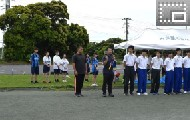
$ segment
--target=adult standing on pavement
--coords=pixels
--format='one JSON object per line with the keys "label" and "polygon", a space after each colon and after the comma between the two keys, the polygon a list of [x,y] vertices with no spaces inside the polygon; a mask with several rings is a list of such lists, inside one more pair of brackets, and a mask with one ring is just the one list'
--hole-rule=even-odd
{"label": "adult standing on pavement", "polygon": [[106,97],[106,87],[108,84],[108,93],[109,97],[114,97],[114,95],[112,93],[112,83],[114,78],[113,65],[114,59],[112,53],[112,49],[110,48],[108,48],[107,53],[108,54],[103,57],[103,66],[104,64],[103,73],[103,82],[102,89],[103,95],[101,96]]}
{"label": "adult standing on pavement", "polygon": [[31,83],[38,83],[37,78],[37,77],[39,74],[39,58],[40,60],[38,53],[38,48],[35,48],[34,51],[33,55],[32,53],[31,56],[30,60],[31,64],[31,75],[32,73],[31,79]]}
{"label": "adult standing on pavement", "polygon": [[87,66],[86,62],[85,55],[83,55],[83,47],[79,46],[77,50],[77,52],[74,56],[73,54],[72,61],[72,62],[75,78],[75,95],[78,97],[83,97],[82,92],[81,94],[81,89],[82,89],[85,76],[85,75],[87,72]]}

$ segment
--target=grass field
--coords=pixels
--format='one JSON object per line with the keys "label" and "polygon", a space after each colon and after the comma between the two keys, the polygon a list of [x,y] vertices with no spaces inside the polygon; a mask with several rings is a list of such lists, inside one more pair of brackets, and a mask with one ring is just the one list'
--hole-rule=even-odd
{"label": "grass field", "polygon": [[[71,79],[68,78],[67,81],[68,81],[67,83],[63,83],[61,77],[60,75],[60,82],[55,84],[53,75],[50,76],[50,79],[52,83],[43,83],[44,78],[43,75],[39,75],[38,79],[39,83],[37,84],[32,84],[30,83],[31,77],[31,75],[0,75],[0,87],[1,89],[18,88],[42,88],[48,90],[72,90],[74,87],[74,76],[72,75],[70,75]],[[84,88],[93,88],[91,87],[92,81],[92,75],[90,75],[89,77],[89,81],[91,82],[84,82]],[[103,76],[101,75],[99,75],[97,79],[97,84],[100,85],[96,88],[101,88],[102,83],[103,79]],[[116,87],[121,87],[123,86],[121,78],[119,78],[121,79],[112,86]]]}

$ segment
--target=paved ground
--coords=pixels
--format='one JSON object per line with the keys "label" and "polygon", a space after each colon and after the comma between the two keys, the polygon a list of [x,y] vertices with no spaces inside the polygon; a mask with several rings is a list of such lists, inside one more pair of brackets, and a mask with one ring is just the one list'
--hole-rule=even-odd
{"label": "paved ground", "polygon": [[[0,74],[30,74],[31,72],[31,65],[0,65]],[[119,65],[117,66],[119,70],[117,70],[121,73],[123,73],[122,65]],[[69,74],[73,74],[73,70],[71,65],[68,66],[69,70]],[[40,70],[41,75],[43,71],[43,67],[41,64],[40,69]],[[101,72],[103,67],[102,65],[99,65],[99,71]],[[53,71],[53,68],[51,68],[51,71]]]}
{"label": "paved ground", "polygon": [[190,95],[178,95],[166,96],[162,95],[156,96],[151,95],[147,96],[124,96],[122,93],[123,90],[117,89],[119,90],[114,90],[115,98],[101,98],[101,91],[93,90],[84,92],[85,97],[78,98],[73,96],[73,92],[49,91],[20,91],[0,92],[0,120],[190,120]]}

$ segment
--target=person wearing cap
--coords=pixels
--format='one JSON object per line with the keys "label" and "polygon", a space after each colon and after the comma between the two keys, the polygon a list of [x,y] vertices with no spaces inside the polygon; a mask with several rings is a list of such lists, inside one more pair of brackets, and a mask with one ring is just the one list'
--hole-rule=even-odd
{"label": "person wearing cap", "polygon": [[190,51],[187,51],[187,57],[186,55],[183,59],[184,66],[183,71],[184,85],[184,89],[183,87],[184,91],[184,95],[185,94],[190,92]]}
{"label": "person wearing cap", "polygon": [[103,69],[103,80],[102,91],[103,93],[102,97],[106,97],[106,87],[108,84],[108,96],[110,97],[114,97],[114,95],[112,93],[112,83],[114,78],[113,65],[114,60],[112,52],[112,49],[110,48],[108,48],[107,53],[103,58],[102,62],[103,61],[104,68]]}
{"label": "person wearing cap", "polygon": [[174,79],[174,61],[172,52],[169,52],[168,56],[165,60],[164,63],[164,67],[166,71],[165,83],[164,92],[165,95],[169,95],[172,94],[172,91]]}
{"label": "person wearing cap", "polygon": [[158,95],[158,91],[160,86],[160,72],[163,65],[163,60],[160,56],[160,52],[158,50],[156,53],[156,56],[152,58],[151,63],[151,69],[152,67],[151,74],[151,79],[152,77],[151,84],[151,89],[150,93],[152,93],[154,95]]}
{"label": "person wearing cap", "polygon": [[147,71],[148,63],[147,52],[149,51],[145,50],[142,50],[142,54],[138,57],[136,61],[138,68],[138,88],[137,95],[142,95],[140,94],[144,95],[148,95],[148,93],[146,91],[147,75]]}
{"label": "person wearing cap", "polygon": [[39,60],[40,58],[38,54],[38,48],[35,48],[34,51],[33,55],[32,53],[31,56],[30,60],[31,64],[31,75],[32,73],[31,79],[31,83],[38,83],[37,78],[37,77],[39,74]]}
{"label": "person wearing cap", "polygon": [[182,71],[183,59],[181,55],[181,50],[182,49],[178,48],[176,50],[176,56],[174,58],[174,66],[175,64],[174,73],[174,88],[173,92],[176,94],[180,94],[182,92],[180,91],[182,87]]}
{"label": "person wearing cap", "polygon": [[124,73],[126,77],[125,76],[124,85],[124,95],[128,95],[128,84],[130,80],[130,95],[131,95],[135,94],[133,93],[134,91],[134,79],[135,73],[134,66],[136,61],[136,57],[133,53],[134,49],[134,46],[129,46],[128,49],[128,55],[127,53],[124,57],[124,61],[125,73]]}

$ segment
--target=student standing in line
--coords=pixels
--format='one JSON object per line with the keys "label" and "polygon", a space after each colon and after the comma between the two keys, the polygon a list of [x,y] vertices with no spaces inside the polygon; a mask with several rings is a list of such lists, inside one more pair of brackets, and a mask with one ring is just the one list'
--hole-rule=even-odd
{"label": "student standing in line", "polygon": [[183,71],[184,83],[184,88],[183,86],[184,90],[184,94],[189,93],[190,91],[190,51],[187,51],[187,57],[186,55],[183,59],[184,67]]}
{"label": "student standing in line", "polygon": [[72,61],[72,62],[75,78],[75,95],[78,97],[83,97],[82,92],[81,94],[81,89],[82,89],[85,76],[85,75],[87,72],[87,66],[86,62],[85,55],[83,55],[83,47],[79,46],[81,47],[78,47],[77,52],[74,56],[73,54]]}
{"label": "student standing in line", "polygon": [[51,81],[49,79],[50,72],[51,62],[51,57],[49,56],[49,52],[46,52],[46,54],[43,58],[43,65],[44,63],[43,67],[43,71],[45,80],[42,82],[47,83],[51,83]]}
{"label": "student standing in line", "polygon": [[127,53],[124,57],[124,61],[125,73],[124,73],[126,77],[124,81],[124,95],[126,95],[127,97],[128,93],[128,84],[130,80],[130,95],[134,95],[134,79],[135,73],[134,66],[136,62],[136,58],[137,59],[135,55],[133,54],[134,48],[134,46],[129,46],[128,49],[128,55]]}
{"label": "student standing in line", "polygon": [[89,78],[90,68],[91,59],[89,55],[90,54],[86,54],[86,60],[87,68],[87,72],[85,76],[85,81],[88,82],[89,82]]}
{"label": "student standing in line", "polygon": [[169,52],[168,56],[165,60],[164,62],[164,66],[166,71],[166,75],[165,82],[164,93],[165,95],[169,95],[172,94],[172,91],[174,79],[174,61],[172,52]]}
{"label": "student standing in line", "polygon": [[150,93],[152,93],[154,95],[158,95],[158,91],[160,86],[160,72],[163,65],[163,60],[160,56],[160,52],[158,50],[156,53],[156,56],[152,58],[151,65],[152,70],[151,71],[151,79],[152,77],[151,84],[151,89]]}
{"label": "student standing in line", "polygon": [[31,79],[31,83],[38,83],[37,78],[37,77],[39,74],[39,58],[40,60],[38,53],[38,48],[36,48],[35,47],[34,52],[35,53],[31,54],[30,62],[31,60],[31,75],[32,73]]}
{"label": "student standing in line", "polygon": [[183,59],[181,55],[181,49],[179,48],[177,48],[176,51],[177,54],[176,55],[174,58],[174,62],[175,66],[174,71],[174,88],[173,92],[176,94],[180,94],[182,92],[180,91],[182,87],[182,71]]}
{"label": "student standing in line", "polygon": [[57,51],[56,50],[55,55],[53,58],[53,62],[54,76],[55,82],[59,82],[60,66],[61,58],[59,56],[59,51]]}
{"label": "student standing in line", "polygon": [[113,60],[113,65],[114,77],[113,82],[115,83],[116,82],[116,78],[117,70],[116,71],[117,67],[117,62],[115,56],[113,54],[114,62]]}
{"label": "student standing in line", "polygon": [[69,62],[66,57],[66,54],[63,54],[63,58],[61,60],[61,64],[60,62],[61,66],[61,72],[63,75],[63,82],[67,82],[66,77],[66,76],[68,72],[67,73],[68,69],[68,66]]}
{"label": "student standing in line", "polygon": [[147,77],[147,73],[148,61],[147,54],[147,50],[142,50],[142,54],[138,57],[136,63],[137,61],[138,71],[138,90],[137,95],[142,95],[140,94],[144,95],[148,95],[148,93],[146,91]]}
{"label": "student standing in line", "polygon": [[112,86],[114,77],[113,68],[113,64],[114,60],[112,52],[112,49],[110,48],[108,48],[107,53],[103,58],[102,62],[103,61],[104,68],[103,69],[103,81],[102,90],[103,94],[102,97],[106,97],[106,87],[108,84],[108,96],[110,97],[114,97],[114,95],[112,93]]}
{"label": "student standing in line", "polygon": [[98,86],[97,82],[98,68],[98,61],[97,56],[99,56],[95,53],[94,52],[94,57],[92,59],[92,68],[93,80],[93,84],[90,86]]}

